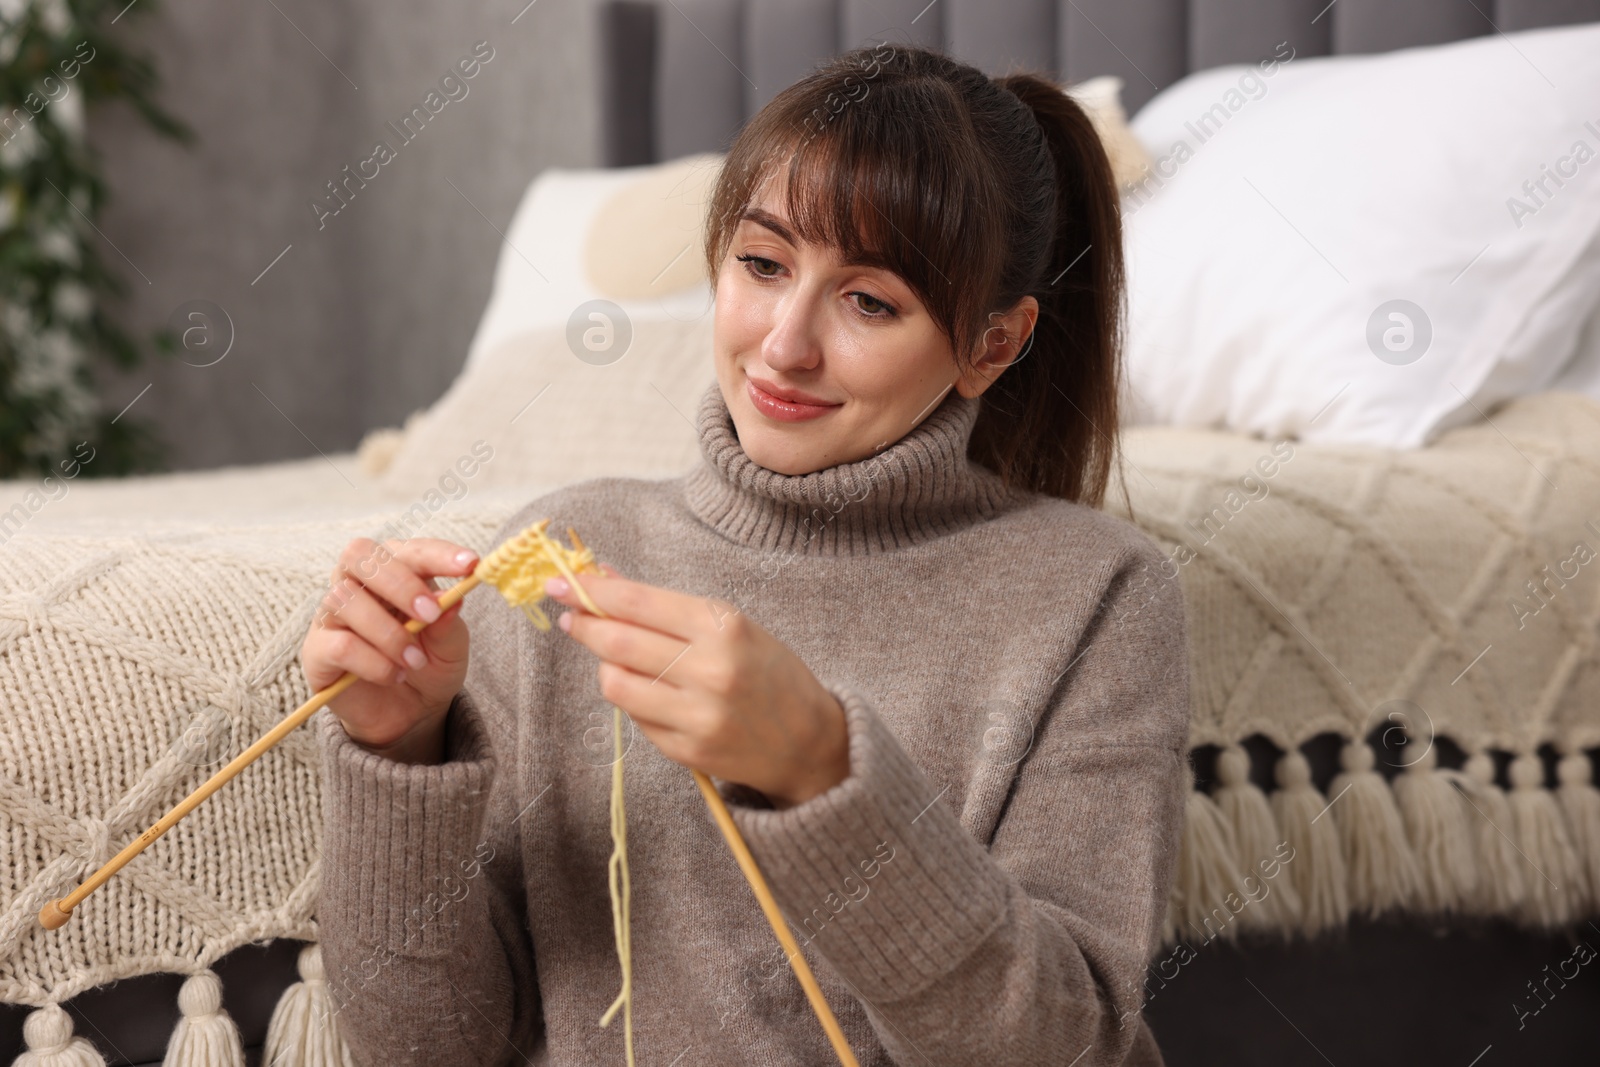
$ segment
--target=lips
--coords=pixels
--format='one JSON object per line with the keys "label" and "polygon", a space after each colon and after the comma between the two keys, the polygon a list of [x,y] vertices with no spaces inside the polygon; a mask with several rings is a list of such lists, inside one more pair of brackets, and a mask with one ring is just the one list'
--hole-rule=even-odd
{"label": "lips", "polygon": [[751,404],[757,411],[774,420],[787,423],[800,422],[822,417],[842,407],[842,403],[817,403],[782,398],[785,394],[792,396],[809,396],[794,390],[781,390],[777,393],[769,391],[767,386],[758,384],[756,379],[747,378],[747,393]]}
{"label": "lips", "polygon": [[838,406],[838,403],[828,401],[797,390],[781,387],[750,376],[749,381],[764,392],[780,400],[796,404],[820,407]]}

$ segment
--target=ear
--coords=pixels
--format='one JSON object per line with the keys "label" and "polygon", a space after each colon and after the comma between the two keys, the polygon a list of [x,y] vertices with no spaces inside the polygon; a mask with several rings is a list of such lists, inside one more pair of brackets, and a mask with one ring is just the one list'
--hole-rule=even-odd
{"label": "ear", "polygon": [[990,324],[982,334],[974,351],[975,367],[959,378],[955,384],[958,392],[967,397],[980,396],[1006,368],[1026,355],[1030,347],[1039,309],[1038,301],[1031,295],[1024,295],[1009,311],[989,313]]}

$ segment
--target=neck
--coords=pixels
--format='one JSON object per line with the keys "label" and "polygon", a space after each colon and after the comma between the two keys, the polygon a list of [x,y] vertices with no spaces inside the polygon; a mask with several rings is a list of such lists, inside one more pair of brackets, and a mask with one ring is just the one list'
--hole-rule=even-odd
{"label": "neck", "polygon": [[694,514],[729,540],[754,548],[810,555],[865,555],[911,546],[997,516],[1022,492],[1005,488],[997,474],[966,458],[967,446],[981,403],[952,389],[934,410],[901,439],[874,456],[801,475],[783,475],[756,464],[744,451],[718,384],[713,382],[700,399],[696,420],[703,462],[684,478],[685,500]]}

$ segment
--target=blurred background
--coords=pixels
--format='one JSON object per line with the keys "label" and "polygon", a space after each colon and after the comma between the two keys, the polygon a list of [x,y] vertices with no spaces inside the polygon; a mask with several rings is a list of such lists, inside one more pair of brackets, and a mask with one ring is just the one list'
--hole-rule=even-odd
{"label": "blurred background", "polygon": [[[104,300],[110,315],[152,354],[136,370],[103,372],[97,389],[110,416],[138,398],[124,418],[147,421],[168,446],[166,462],[173,469],[202,468],[348,450],[368,427],[391,424],[437,397],[460,369],[475,322],[483,311],[502,233],[529,180],[546,166],[599,164],[595,48],[596,4],[556,0],[523,5],[479,2],[410,5],[265,0],[245,6],[190,0],[74,5],[103,37],[147,58],[155,82],[150,97],[194,134],[187,145],[162,134],[120,93],[90,105],[84,140],[100,160],[105,204],[86,233],[107,269],[127,283],[124,298]],[[493,57],[425,127],[338,216],[319,220],[310,204],[331,196],[327,185],[370,156],[376,140],[400,141],[386,127],[417,107],[477,42],[488,42]],[[163,358],[149,335],[166,328],[175,311],[197,300],[221,307],[232,324],[233,348],[214,366],[191,353]],[[16,0],[5,17],[46,19],[47,5]],[[79,93],[105,57],[97,55],[71,87]],[[29,202],[29,210],[55,214],[61,204]],[[55,40],[82,33],[79,18]],[[19,96],[33,69],[15,77]]]}

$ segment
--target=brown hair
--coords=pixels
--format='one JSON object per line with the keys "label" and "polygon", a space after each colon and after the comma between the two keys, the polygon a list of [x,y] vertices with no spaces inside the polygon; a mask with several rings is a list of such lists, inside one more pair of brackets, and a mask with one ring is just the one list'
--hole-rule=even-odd
{"label": "brown hair", "polygon": [[763,182],[787,156],[786,213],[799,240],[836,247],[843,256],[890,270],[908,283],[952,343],[958,365],[966,370],[992,313],[1007,311],[1027,293],[1039,301],[1038,321],[1023,351],[983,393],[967,456],[1000,475],[1006,483],[1101,508],[1116,445],[1124,295],[1119,203],[1109,161],[1087,114],[1047,75],[1024,72],[991,79],[978,69],[937,50],[893,44],[844,52],[778,94],[737,132],[715,185],[706,224],[705,255],[713,286],[739,221]]}

